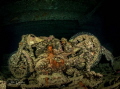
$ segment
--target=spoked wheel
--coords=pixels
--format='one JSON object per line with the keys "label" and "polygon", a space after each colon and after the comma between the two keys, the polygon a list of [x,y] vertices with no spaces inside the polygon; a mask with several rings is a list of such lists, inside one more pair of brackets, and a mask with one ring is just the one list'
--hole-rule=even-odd
{"label": "spoked wheel", "polygon": [[19,59],[16,54],[16,53],[12,55],[9,60],[9,68],[11,72],[15,78],[22,78],[26,76],[27,75],[28,67],[27,61],[25,56],[23,55],[25,54],[21,54]]}
{"label": "spoked wheel", "polygon": [[101,45],[98,39],[93,35],[89,33],[83,33],[81,34],[77,34],[72,37],[69,41],[73,43],[73,47],[78,48],[79,48],[79,49],[81,53],[77,53],[79,54],[78,57],[79,55],[79,60],[84,59],[85,59],[86,64],[87,64],[91,67],[95,65],[99,62],[101,54]]}

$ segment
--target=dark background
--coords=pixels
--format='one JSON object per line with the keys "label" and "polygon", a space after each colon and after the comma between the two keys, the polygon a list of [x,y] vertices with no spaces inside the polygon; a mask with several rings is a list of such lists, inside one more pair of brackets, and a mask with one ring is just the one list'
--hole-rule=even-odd
{"label": "dark background", "polygon": [[[27,34],[34,34],[37,36],[46,36],[53,35],[57,38],[65,37],[68,39],[78,32],[89,32],[96,36],[100,40],[101,44],[111,51],[115,57],[120,55],[120,30],[119,24],[120,25],[119,3],[115,0],[104,0],[104,2],[102,4],[89,19],[84,19],[84,17],[82,21],[78,20],[49,20],[31,21],[23,22],[19,23],[9,24],[10,25],[3,24],[4,20],[3,21],[2,17],[0,18],[1,22],[0,27],[0,62],[3,66],[4,61],[8,59],[5,59],[5,56],[8,55],[12,54],[13,52],[17,50],[18,46],[19,41],[20,43],[21,37],[22,35]],[[5,5],[6,3],[10,3],[16,1],[10,0],[8,1],[6,0],[2,1],[1,0],[1,5]]]}

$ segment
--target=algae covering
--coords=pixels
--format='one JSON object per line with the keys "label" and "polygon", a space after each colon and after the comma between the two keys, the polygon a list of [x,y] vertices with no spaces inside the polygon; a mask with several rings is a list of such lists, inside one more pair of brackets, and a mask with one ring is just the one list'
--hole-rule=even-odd
{"label": "algae covering", "polygon": [[[34,89],[39,88],[60,89],[100,89],[104,88],[106,89],[115,88],[115,89],[119,88],[120,82],[119,84],[119,79],[120,77],[115,75],[119,75],[119,70],[116,71],[118,72],[113,72],[117,69],[120,69],[113,63],[115,63],[117,59],[119,62],[119,58],[114,58],[111,52],[101,45],[98,39],[93,35],[89,33],[79,33],[71,37],[69,41],[65,38],[58,39],[51,35],[48,37],[44,36],[40,36],[38,37],[33,34],[27,34],[22,36],[22,40],[19,42],[19,46],[17,51],[11,56],[8,63],[9,65],[9,69],[11,73],[12,74],[10,78],[5,79],[7,83],[4,84],[9,88],[16,87],[16,88],[29,89],[33,88]],[[109,65],[105,64],[100,64],[99,62],[101,58],[103,54],[107,60],[108,61],[110,61],[111,67]],[[96,72],[97,68],[99,69],[97,70],[102,70]],[[109,75],[106,75],[109,70]],[[106,66],[108,70],[107,70],[105,72]],[[0,80],[3,82],[4,78]],[[111,78],[111,80],[107,79]],[[108,83],[107,85],[105,84]]]}

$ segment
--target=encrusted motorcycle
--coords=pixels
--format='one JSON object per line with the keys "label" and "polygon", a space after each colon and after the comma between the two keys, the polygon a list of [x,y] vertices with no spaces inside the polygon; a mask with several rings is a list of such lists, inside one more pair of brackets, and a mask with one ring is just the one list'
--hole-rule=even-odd
{"label": "encrusted motorcycle", "polygon": [[[22,36],[22,40],[20,41],[18,50],[10,57],[9,62],[9,68],[11,72],[16,79],[28,79],[29,82],[28,86],[29,85],[34,83],[29,83],[33,80],[29,78],[31,78],[35,79],[38,88],[39,87],[57,86],[68,85],[70,87],[73,85],[79,85],[79,87],[82,87],[81,82],[87,86],[92,87],[96,86],[97,85],[102,82],[102,74],[91,71],[91,67],[93,67],[100,61],[101,57],[101,55],[105,55],[106,59],[112,63],[113,63],[113,56],[111,52],[101,45],[98,39],[93,35],[89,33],[79,33],[71,37],[69,41],[65,38],[58,39],[51,35],[48,37],[44,36],[36,37],[35,35],[31,34],[24,35]],[[89,82],[92,80],[94,82]]]}

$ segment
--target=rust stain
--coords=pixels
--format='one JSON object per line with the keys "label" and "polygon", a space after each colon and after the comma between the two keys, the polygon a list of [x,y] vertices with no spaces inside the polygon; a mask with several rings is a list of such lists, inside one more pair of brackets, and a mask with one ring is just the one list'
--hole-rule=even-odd
{"label": "rust stain", "polygon": [[53,64],[53,59],[54,57],[53,48],[50,44],[47,48],[48,53],[48,57],[47,58],[52,68]]}
{"label": "rust stain", "polygon": [[80,87],[83,87],[84,89],[88,89],[81,80],[79,83]]}
{"label": "rust stain", "polygon": [[48,83],[49,85],[48,81],[48,77],[45,78],[46,86],[49,86]]}
{"label": "rust stain", "polygon": [[62,59],[60,61],[62,67],[64,64],[64,59]]}
{"label": "rust stain", "polygon": [[58,61],[54,60],[55,56],[53,50],[53,48],[50,44],[47,48],[48,54],[47,60],[48,59],[52,69],[54,70],[58,69],[58,70],[64,66],[64,59],[60,59],[60,61]]}

